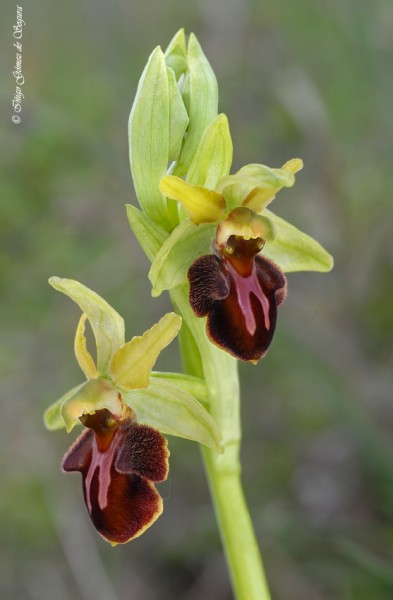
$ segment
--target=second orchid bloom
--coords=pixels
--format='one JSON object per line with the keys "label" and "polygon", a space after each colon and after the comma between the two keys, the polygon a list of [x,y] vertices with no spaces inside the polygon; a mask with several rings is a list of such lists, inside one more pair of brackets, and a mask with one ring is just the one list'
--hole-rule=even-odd
{"label": "second orchid bloom", "polygon": [[[124,322],[118,313],[97,294],[76,281],[54,277],[49,281],[53,287],[67,295],[77,303],[83,311],[75,336],[75,356],[87,380],[72,389],[45,411],[45,423],[50,430],[65,427],[69,432],[79,423],[86,428],[65,455],[62,465],[64,471],[79,471],[82,475],[84,500],[93,524],[102,536],[113,544],[126,542],[138,536],[155,521],[162,511],[162,500],[154,484],[166,480],[168,472],[168,444],[162,433],[178,435],[219,449],[220,433],[212,417],[192,395],[163,374],[152,374],[151,370],[161,350],[171,342],[177,334],[181,325],[181,318],[174,313],[169,313],[140,337],[135,337],[125,344],[124,337]],[[89,319],[97,345],[97,365],[88,350],[85,334],[85,321]]]}
{"label": "second orchid bloom", "polygon": [[214,253],[197,258],[192,264],[188,272],[190,287],[190,303],[197,317],[207,316],[207,333],[212,341],[240,360],[256,362],[265,354],[272,340],[276,322],[277,308],[286,297],[286,279],[280,268],[272,261],[259,255],[266,242],[275,239],[275,230],[273,222],[268,216],[261,214],[282,187],[291,187],[294,182],[294,174],[302,168],[302,160],[294,159],[285,164],[281,169],[271,169],[263,165],[248,165],[232,176],[227,176],[218,182],[216,190],[189,184],[176,176],[167,176],[161,181],[160,190],[169,198],[179,201],[194,224],[217,223],[212,249]]}

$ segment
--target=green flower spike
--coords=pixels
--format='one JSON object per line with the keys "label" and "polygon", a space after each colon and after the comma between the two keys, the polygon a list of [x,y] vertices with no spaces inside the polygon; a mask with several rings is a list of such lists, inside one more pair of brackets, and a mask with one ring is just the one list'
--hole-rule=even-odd
{"label": "green flower spike", "polygon": [[[256,363],[268,351],[274,335],[279,308],[286,295],[286,272],[303,270],[328,271],[333,267],[333,258],[319,243],[269,210],[269,205],[279,191],[294,184],[296,174],[302,167],[301,159],[292,159],[276,170],[260,164],[249,164],[230,175],[233,150],[227,116],[217,113],[217,83],[214,74],[193,33],[188,40],[180,29],[163,54],[158,48],[154,51],[142,76],[131,115],[129,132],[132,176],[140,207],[127,205],[127,215],[131,228],[151,263],[149,274],[153,297],[168,289],[175,309],[183,318],[180,345],[184,368],[189,378],[181,380],[183,388],[190,389],[202,399],[221,429],[223,453],[217,454],[205,446],[202,453],[233,584],[234,596],[239,600],[270,600],[270,595],[251,522],[244,499],[240,477],[240,400],[237,359]],[[157,393],[157,403],[165,390],[162,386]]]}
{"label": "green flower spike", "polygon": [[[83,312],[77,327],[74,346],[76,358],[87,380],[69,391],[45,411],[44,420],[49,429],[65,428],[70,432],[76,424],[82,423],[86,429],[63,458],[63,470],[82,472],[85,502],[94,525],[102,536],[113,544],[126,542],[138,536],[153,523],[162,511],[162,501],[153,483],[165,480],[168,472],[168,457],[167,442],[161,433],[171,434],[197,441],[219,450],[220,434],[212,417],[190,393],[162,374],[152,375],[151,371],[161,350],[175,338],[181,326],[181,318],[174,313],[168,313],[149,330],[125,343],[124,322],[118,313],[93,291],[76,281],[51,277],[50,285],[67,295],[79,305]],[[97,352],[97,366],[88,349],[85,334],[86,319],[90,322],[96,342]]]}

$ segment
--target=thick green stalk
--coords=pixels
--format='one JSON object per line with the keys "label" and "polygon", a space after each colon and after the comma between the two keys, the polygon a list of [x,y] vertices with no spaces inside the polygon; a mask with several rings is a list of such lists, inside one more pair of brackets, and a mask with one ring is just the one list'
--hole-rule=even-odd
{"label": "thick green stalk", "polygon": [[[240,476],[241,472],[239,453],[241,440],[239,383],[236,360],[212,344],[206,336],[204,321],[196,318],[190,307],[188,299],[188,287],[179,286],[171,292],[172,301],[182,317],[184,331],[181,349],[185,368],[189,373],[205,379],[209,398],[209,409],[221,430],[223,453],[218,454],[203,446],[202,452],[207,475],[234,590],[237,600],[271,600],[257,543],[243,493]],[[199,351],[199,357],[195,357],[195,351]]]}

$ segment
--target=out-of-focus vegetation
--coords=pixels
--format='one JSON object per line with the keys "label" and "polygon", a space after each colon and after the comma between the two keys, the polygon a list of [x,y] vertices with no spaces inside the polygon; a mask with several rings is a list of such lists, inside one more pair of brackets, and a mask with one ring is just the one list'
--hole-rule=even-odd
{"label": "out-of-focus vegetation", "polygon": [[[280,312],[278,331],[269,353],[259,366],[242,365],[244,484],[276,600],[390,600],[393,596],[393,517],[392,392],[393,310],[392,185],[393,126],[392,47],[393,7],[391,0],[296,0],[197,0],[192,3],[170,0],[34,2],[24,4],[23,71],[25,76],[22,124],[11,124],[11,102],[15,90],[12,27],[16,18],[16,2],[6,1],[1,20],[2,188],[0,203],[1,277],[0,597],[15,600],[167,600],[227,600],[231,594],[211,506],[196,445],[171,438],[171,478],[161,489],[165,502],[165,514],[144,536],[127,546],[112,549],[97,537],[84,509],[79,478],[60,474],[59,461],[74,436],[44,431],[41,414],[45,407],[81,378],[71,349],[78,310],[46,284],[52,274],[76,278],[96,290],[126,317],[130,335],[140,333],[170,307],[167,297],[152,300],[147,277],[148,263],[128,228],[123,204],[135,201],[128,167],[127,120],[141,70],[154,45],[166,45],[180,26],[197,34],[217,74],[220,88],[220,109],[229,115],[235,148],[234,168],[253,161],[278,166],[295,155],[304,158],[305,167],[292,190],[281,192],[273,210],[319,239],[335,255],[336,267],[328,276],[310,273],[289,275],[289,297]],[[180,363],[173,348],[164,353],[158,367],[176,369]]]}

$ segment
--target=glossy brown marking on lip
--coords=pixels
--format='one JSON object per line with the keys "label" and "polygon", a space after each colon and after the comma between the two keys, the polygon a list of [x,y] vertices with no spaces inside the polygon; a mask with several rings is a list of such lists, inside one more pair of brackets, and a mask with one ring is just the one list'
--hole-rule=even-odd
{"label": "glossy brown marking on lip", "polygon": [[274,333],[277,315],[277,308],[286,296],[286,280],[280,269],[268,259],[256,255],[264,245],[260,238],[246,240],[238,236],[230,236],[224,247],[220,249],[221,256],[207,255],[197,259],[191,266],[188,273],[190,285],[190,303],[197,316],[207,316],[207,333],[213,342],[241,360],[250,361],[258,360],[267,352]]}
{"label": "glossy brown marking on lip", "polygon": [[156,429],[143,425],[139,425],[131,418],[119,420],[114,418],[109,411],[103,409],[92,415],[85,415],[82,419],[88,430],[84,431],[65,455],[62,464],[64,471],[79,471],[82,475],[85,502],[94,525],[103,537],[113,543],[124,543],[138,536],[155,521],[162,511],[162,500],[153,483],[166,480],[168,470],[168,456],[167,441]]}

